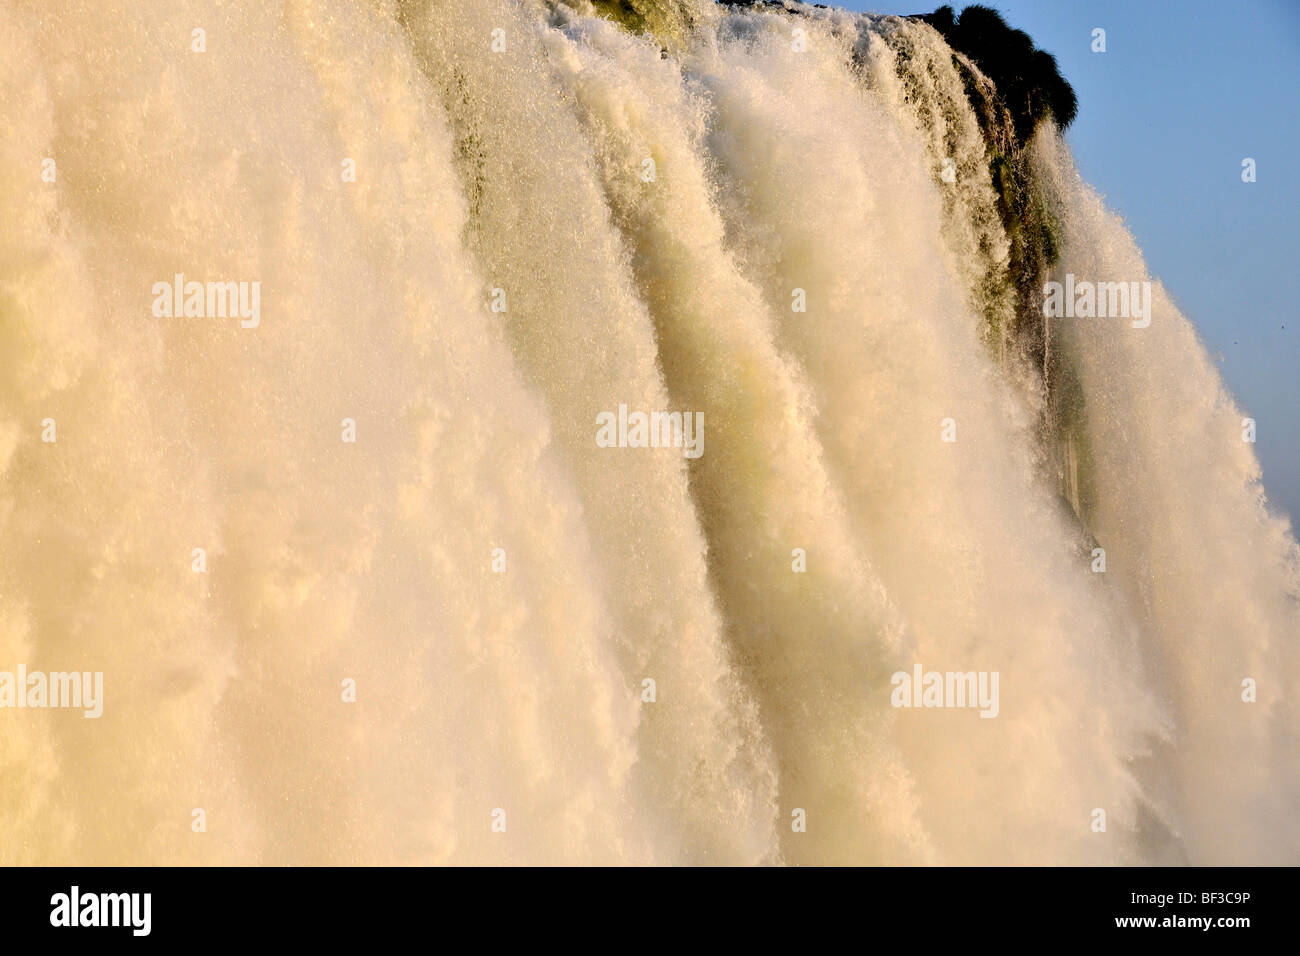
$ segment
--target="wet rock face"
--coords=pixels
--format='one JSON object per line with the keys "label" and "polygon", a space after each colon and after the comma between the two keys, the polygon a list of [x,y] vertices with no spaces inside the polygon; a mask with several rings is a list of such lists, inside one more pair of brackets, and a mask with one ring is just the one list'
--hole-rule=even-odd
{"label": "wet rock face", "polygon": [[[1060,225],[1035,178],[1028,147],[1040,123],[1053,123],[1063,130],[1077,112],[1077,98],[1050,53],[1037,49],[1028,33],[1011,27],[994,8],[971,4],[958,13],[950,6],[900,19],[933,27],[951,50],[951,60],[979,126],[996,215],[1005,234],[1005,253],[991,257],[972,302],[983,319],[982,335],[1001,363],[1013,363],[1031,370],[1044,399],[1043,440],[1052,449],[1070,429],[1076,397],[1068,370],[1052,352],[1042,306],[1042,285],[1060,256]],[[595,11],[632,32],[652,34],[667,50],[682,45],[709,6],[708,0],[590,0]],[[910,29],[884,29],[885,42],[894,50],[898,70],[923,123],[941,123],[947,106],[929,101],[928,65]],[[761,9],[797,18],[814,14],[811,6],[784,0],[716,0],[720,8]],[[975,167],[962,174],[980,176],[985,175]],[[861,68],[860,51],[855,50],[855,66]],[[553,0],[558,3],[579,6],[569,0]]]}
{"label": "wet rock face", "polygon": [[592,0],[592,5],[599,14],[621,24],[633,33],[649,33],[668,47],[680,43],[695,21],[692,0]]}
{"label": "wet rock face", "polygon": [[954,50],[954,64],[965,79],[967,93],[987,143],[990,176],[1010,245],[1008,279],[1014,288],[1017,305],[1009,337],[1017,350],[1042,372],[1050,396],[1059,393],[1061,384],[1048,352],[1047,333],[1041,310],[1041,283],[1060,254],[1059,225],[1035,181],[1026,151],[1038,125],[1050,121],[1062,130],[1074,120],[1078,101],[1070,84],[1060,74],[1054,56],[1036,48],[1028,34],[1010,27],[995,9],[973,4],[957,15],[949,5],[915,18],[933,26]]}
{"label": "wet rock face", "polygon": [[[1082,395],[1068,362],[1052,346],[1051,331],[1043,313],[1042,288],[1062,253],[1062,228],[1030,161],[1030,145],[1040,124],[1049,123],[1061,130],[1073,120],[1077,110],[1076,96],[1049,53],[1036,49],[1029,35],[1009,27],[996,11],[984,6],[969,6],[958,16],[946,5],[933,13],[906,18],[933,26],[952,50],[952,60],[982,134],[997,214],[1005,230],[1008,248],[997,275],[989,275],[989,285],[1000,285],[1012,302],[1008,310],[984,308],[987,340],[1001,360],[1019,362],[1034,372],[1043,396],[1041,438],[1072,511],[1083,517],[1090,497],[1087,484],[1090,454],[1078,424],[1083,418]],[[907,62],[909,47],[904,43],[892,43],[899,55],[900,74],[917,68]],[[1002,299],[989,294],[982,301],[996,305]]]}
{"label": "wet rock face", "polygon": [[[1041,279],[1059,256],[1054,217],[1041,200],[1024,152],[1039,124],[1050,119],[1062,130],[1074,120],[1078,103],[1071,85],[1062,77],[1052,54],[1036,48],[1029,34],[1011,27],[993,7],[968,5],[959,14],[947,4],[930,13],[905,18],[926,23],[935,28],[954,51],[953,63],[965,82],[967,96],[977,117],[987,144],[989,177],[997,197],[998,212],[1010,243],[1009,267],[1003,280],[1014,288],[1014,317],[1007,317],[998,309],[985,310],[990,341],[1007,341],[1039,368],[1045,368],[1045,337],[1040,308]],[[668,48],[680,43],[698,19],[700,8],[691,0],[591,0],[595,11],[638,33],[650,33]],[[808,10],[802,5],[781,0],[717,0],[724,7],[773,7],[795,17]]]}

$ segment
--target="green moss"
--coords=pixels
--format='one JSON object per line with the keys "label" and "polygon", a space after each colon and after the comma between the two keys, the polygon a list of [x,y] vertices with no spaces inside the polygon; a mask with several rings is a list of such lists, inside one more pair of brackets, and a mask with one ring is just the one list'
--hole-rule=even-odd
{"label": "green moss", "polygon": [[1042,311],[1042,285],[1062,254],[1063,230],[1034,175],[1027,147],[1040,124],[1051,118],[1062,129],[1075,117],[1078,101],[1049,54],[1035,49],[1028,35],[1009,27],[995,10],[980,6],[967,7],[959,17],[947,6],[920,18],[940,32],[954,51],[953,60],[985,140],[989,179],[1009,243],[1007,276],[1015,301],[1012,318],[1001,327],[992,326],[993,316],[986,316],[985,338],[998,355],[1018,356],[1039,371],[1046,400],[1040,425],[1042,440],[1060,480],[1061,494],[1086,527],[1094,502],[1092,451],[1088,439],[1084,391],[1067,356],[1052,336]]}
{"label": "green moss", "polygon": [[631,32],[639,34],[650,34],[666,47],[681,46],[694,24],[694,16],[690,0],[590,0],[598,14],[619,23]]}
{"label": "green moss", "polygon": [[1074,118],[1078,105],[1070,84],[1062,78],[1051,55],[1036,49],[1028,35],[1007,25],[996,11],[979,5],[966,7],[958,17],[948,5],[919,18],[939,31],[954,50],[953,61],[985,139],[990,181],[995,193],[997,209],[1010,243],[1007,279],[1015,290],[1015,316],[1006,328],[987,328],[984,333],[991,343],[1007,342],[1041,369],[1046,357],[1045,329],[1041,309],[1041,290],[1046,274],[1060,256],[1060,225],[1041,197],[1027,154],[1027,146],[1039,124],[1050,118],[1063,128]]}

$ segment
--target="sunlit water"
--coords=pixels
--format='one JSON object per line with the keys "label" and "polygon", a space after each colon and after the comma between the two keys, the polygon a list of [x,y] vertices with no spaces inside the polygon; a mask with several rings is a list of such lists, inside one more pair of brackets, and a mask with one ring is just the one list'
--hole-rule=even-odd
{"label": "sunlit water", "polygon": [[[580,10],[516,2],[49,3],[5,0],[0,13],[0,670],[103,671],[103,716],[62,709],[0,709],[0,863],[1296,863],[1300,858],[1297,547],[1287,525],[1267,512],[1253,445],[1203,346],[1050,129],[1040,130],[1032,160],[1062,226],[1065,253],[1051,274],[1153,282],[1153,323],[1067,319],[1051,325],[1052,354],[1071,369],[1083,399],[1074,439],[1088,450],[1086,527],[1063,502],[1040,425],[1044,395],[1023,363],[981,341],[980,278],[1007,263],[979,132],[944,42],[926,25],[810,9],[800,18],[699,5],[697,27],[669,49]],[[925,670],[999,673],[999,711],[890,707],[892,673]],[[627,409],[703,413],[702,452],[597,445],[597,415]],[[260,283],[259,319],[156,315],[154,284],[187,280]]]}

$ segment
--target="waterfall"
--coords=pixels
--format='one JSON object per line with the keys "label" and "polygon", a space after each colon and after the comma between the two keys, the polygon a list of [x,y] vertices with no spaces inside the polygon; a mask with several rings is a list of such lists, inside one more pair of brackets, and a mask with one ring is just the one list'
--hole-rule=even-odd
{"label": "waterfall", "polygon": [[[1241,409],[1120,220],[1080,178],[1056,126],[1044,121],[1013,162],[1053,256],[1012,234],[989,160],[1008,136],[992,82],[928,23],[785,3],[349,0],[111,5],[0,1],[0,222],[0,864],[979,864],[1294,863],[1300,860],[1299,551],[1288,523],[1270,513]],[[1043,282],[1150,283],[1149,325],[1116,316],[1042,318]],[[996,706],[897,706],[899,674],[995,673]],[[17,669],[103,674],[103,714],[18,702]],[[676,441],[636,442],[627,423],[644,412],[656,440],[700,417],[698,458]],[[213,295],[257,283],[260,315],[212,308]],[[602,414],[621,422],[613,448],[597,439]]]}

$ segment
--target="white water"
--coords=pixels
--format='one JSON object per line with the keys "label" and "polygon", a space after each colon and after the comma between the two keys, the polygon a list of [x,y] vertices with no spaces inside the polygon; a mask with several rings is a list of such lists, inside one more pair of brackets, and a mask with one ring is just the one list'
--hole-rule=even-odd
{"label": "white water", "polygon": [[[669,54],[606,21],[529,2],[407,3],[64,4],[0,3],[0,414],[0,669],[103,670],[105,715],[0,708],[0,862],[11,863],[842,863],[1294,863],[1300,860],[1296,639],[1300,631],[1300,565],[1289,529],[1265,512],[1256,459],[1196,333],[1157,286],[1151,328],[1101,321],[1053,328],[1053,343],[1082,382],[1096,499],[1087,530],[1107,550],[1107,573],[1090,573],[1089,542],[1044,476],[1037,393],[1013,358],[1001,362],[981,340],[972,289],[1007,253],[980,173],[983,147],[940,38],[926,27],[809,10],[807,50],[792,50],[790,17],[699,7],[699,27]],[[1061,274],[1147,278],[1133,240],[1079,179],[1050,130],[1034,155],[1066,231]],[[913,667],[1000,672],[1000,714],[890,708],[890,674]],[[152,316],[152,284],[174,275],[262,283],[262,324]],[[595,446],[595,414],[618,407],[704,412],[704,455]],[[918,113],[881,34],[904,29],[931,114]],[[947,142],[957,144],[958,190],[937,177]],[[508,313],[487,310],[493,288],[506,290]],[[1258,703],[1240,701],[1244,677],[1259,682]],[[190,570],[194,547],[208,550],[207,574]],[[341,419],[356,419],[356,444],[340,442]],[[190,52],[193,27],[206,29],[207,52]],[[958,441],[940,442],[942,419],[956,419]],[[57,159],[57,182],[40,181],[43,158]],[[44,418],[57,420],[57,443],[40,441]],[[806,290],[807,313],[791,312],[792,289]],[[807,573],[792,573],[792,549],[807,551]]]}

